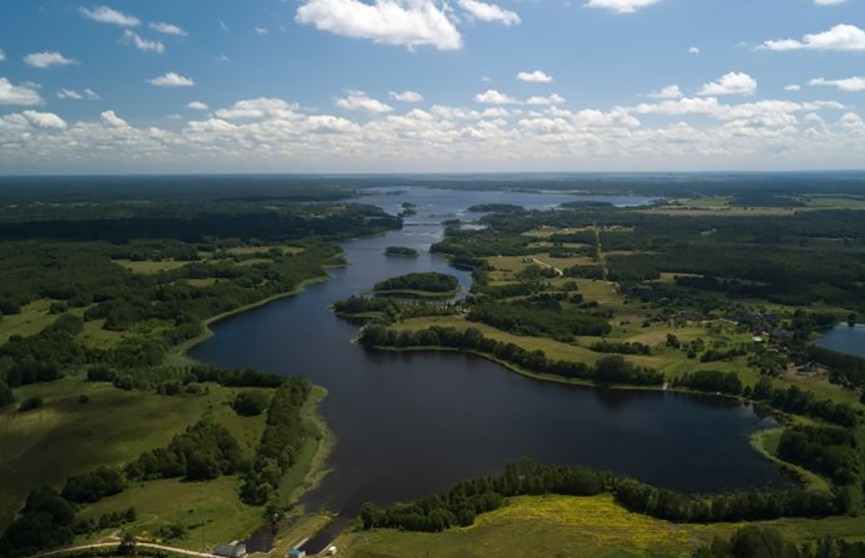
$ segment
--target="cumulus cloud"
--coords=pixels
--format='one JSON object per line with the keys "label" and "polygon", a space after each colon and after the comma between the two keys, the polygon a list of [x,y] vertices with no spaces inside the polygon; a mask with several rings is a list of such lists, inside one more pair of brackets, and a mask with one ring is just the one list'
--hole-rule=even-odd
{"label": "cumulus cloud", "polygon": [[87,100],[99,100],[100,98],[93,90],[88,88],[79,93],[78,91],[64,88],[57,92],[57,97],[60,99]]}
{"label": "cumulus cloud", "polygon": [[394,100],[401,102],[415,103],[423,101],[423,97],[420,93],[410,90],[400,92],[390,91],[389,93],[389,97]]}
{"label": "cumulus cloud", "polygon": [[198,101],[194,101],[187,104],[186,108],[193,110],[201,111],[205,111],[209,110],[208,105],[202,102]]}
{"label": "cumulus cloud", "polygon": [[839,24],[824,32],[813,34],[806,34],[801,40],[793,39],[767,40],[758,48],[776,51],[784,51],[805,49],[812,50],[859,51],[865,50],[865,31],[854,25],[846,24]]}
{"label": "cumulus cloud", "polygon": [[195,85],[195,82],[191,79],[173,72],[169,72],[161,76],[160,76],[147,81],[152,85],[162,87],[190,87]]}
{"label": "cumulus cloud", "polygon": [[98,6],[93,8],[79,7],[81,13],[85,18],[102,23],[112,24],[127,27],[132,27],[137,26],[141,23],[138,18],[124,14],[121,12],[107,6]]}
{"label": "cumulus cloud", "polygon": [[554,93],[548,96],[534,96],[530,97],[526,100],[526,104],[531,105],[553,105],[565,103],[565,99],[559,95]]}
{"label": "cumulus cloud", "polygon": [[664,87],[660,90],[648,94],[648,97],[658,99],[676,99],[682,97],[683,93],[678,85],[669,85]]}
{"label": "cumulus cloud", "polygon": [[790,92],[796,92],[801,90],[801,86],[797,84],[790,84],[786,86],[785,85],[784,90]]}
{"label": "cumulus cloud", "polygon": [[818,5],[835,5],[840,4],[845,2],[847,0],[814,0],[814,3]]}
{"label": "cumulus cloud", "polygon": [[808,84],[812,86],[833,86],[843,91],[854,92],[865,91],[865,77],[852,77],[843,79],[829,80],[821,77],[810,80]]}
{"label": "cumulus cloud", "polygon": [[692,55],[699,55],[701,52],[700,48],[696,46],[690,46],[688,50],[688,53]]}
{"label": "cumulus cloud", "polygon": [[101,113],[100,118],[103,124],[108,127],[121,129],[128,128],[129,124],[123,119],[116,115],[115,110],[109,110]]}
{"label": "cumulus cloud", "polygon": [[337,99],[336,104],[341,108],[354,111],[362,111],[368,114],[378,114],[390,112],[394,109],[388,105],[370,97],[364,91],[349,91],[345,97]]}
{"label": "cumulus cloud", "polygon": [[480,103],[489,104],[514,104],[518,102],[515,98],[500,92],[494,89],[489,89],[484,92],[475,95],[475,100]]}
{"label": "cumulus cloud", "polygon": [[478,20],[488,22],[499,22],[507,26],[516,25],[522,22],[518,14],[512,11],[504,9],[497,5],[476,0],[458,0],[459,5],[471,16]]}
{"label": "cumulus cloud", "polygon": [[704,84],[698,95],[705,96],[747,95],[753,95],[757,89],[757,81],[746,73],[736,72],[730,72],[715,81]]}
{"label": "cumulus cloud", "polygon": [[148,24],[150,28],[160,33],[169,35],[180,36],[187,36],[188,34],[184,29],[176,25],[171,24],[163,22],[155,22]]}
{"label": "cumulus cloud", "polygon": [[7,105],[30,106],[39,105],[44,102],[35,86],[25,84],[17,86],[12,84],[7,78],[0,77],[0,105]]}
{"label": "cumulus cloud", "polygon": [[230,120],[249,120],[267,118],[290,119],[296,117],[297,105],[290,104],[281,99],[275,98],[265,98],[252,99],[239,101],[229,108],[225,109],[220,109],[216,111],[216,116],[221,119]]}
{"label": "cumulus cloud", "polygon": [[40,129],[51,130],[65,130],[67,126],[66,122],[60,117],[53,113],[33,111],[34,110],[26,110],[21,113],[30,123],[33,126]]}
{"label": "cumulus cloud", "polygon": [[525,71],[517,73],[517,79],[521,81],[532,83],[549,83],[553,81],[552,77],[544,72],[539,70],[537,70],[530,72],[525,72]]}
{"label": "cumulus cloud", "polygon": [[6,56],[3,50],[1,48],[0,51],[0,62],[4,61],[6,58]]}
{"label": "cumulus cloud", "polygon": [[295,20],[299,23],[313,26],[317,29],[346,37],[368,39],[378,43],[411,47],[429,45],[441,50],[459,50],[462,46],[462,37],[452,21],[433,0],[376,0],[372,5],[356,0],[308,0],[296,12]]}
{"label": "cumulus cloud", "polygon": [[75,60],[69,59],[60,53],[52,51],[53,52],[45,51],[44,52],[32,53],[24,57],[24,62],[28,65],[32,67],[43,69],[55,66],[63,66],[77,64]]}
{"label": "cumulus cloud", "polygon": [[165,49],[164,44],[158,41],[153,41],[147,40],[141,37],[135,32],[130,30],[126,30],[121,40],[122,43],[133,46],[137,49],[143,52],[154,52],[160,54],[164,53]]}
{"label": "cumulus cloud", "polygon": [[270,33],[269,29],[262,27],[254,27],[254,30],[255,34],[260,36],[267,35]]}
{"label": "cumulus cloud", "polygon": [[620,13],[633,13],[639,9],[647,7],[660,2],[662,0],[589,0],[586,4],[587,7],[608,9]]}

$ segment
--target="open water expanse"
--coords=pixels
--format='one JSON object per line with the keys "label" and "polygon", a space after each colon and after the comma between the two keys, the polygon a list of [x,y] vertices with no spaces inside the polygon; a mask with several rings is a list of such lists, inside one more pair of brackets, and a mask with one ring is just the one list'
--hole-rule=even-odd
{"label": "open water expanse", "polygon": [[[686,491],[710,491],[786,484],[788,480],[776,466],[749,448],[749,434],[774,424],[757,416],[748,406],[726,400],[660,392],[590,389],[530,380],[483,359],[454,353],[367,353],[349,341],[358,334],[355,327],[334,317],[328,306],[335,301],[371,287],[378,280],[403,273],[435,270],[455,274],[467,286],[469,277],[427,251],[442,236],[441,220],[464,216],[466,207],[480,203],[504,202],[545,209],[576,198],[595,202],[604,198],[546,194],[448,191],[420,189],[384,193],[364,200],[397,214],[403,201],[418,204],[419,214],[408,218],[404,230],[343,243],[350,266],[330,270],[331,280],[311,286],[299,296],[283,299],[215,324],[213,337],[192,351],[193,358],[227,367],[254,366],[273,373],[304,376],[330,391],[321,408],[338,441],[328,463],[333,470],[319,487],[303,499],[308,508],[326,508],[351,517],[365,500],[387,503],[421,496],[447,487],[463,478],[499,472],[507,461],[527,456],[546,463],[585,465],[624,473],[654,484]],[[420,258],[385,258],[383,251],[389,245],[408,246],[421,250]],[[605,198],[619,206],[648,203],[642,198]]]}
{"label": "open water expanse", "polygon": [[849,355],[865,358],[865,324],[856,324],[852,327],[845,322],[837,325],[815,343],[819,346]]}

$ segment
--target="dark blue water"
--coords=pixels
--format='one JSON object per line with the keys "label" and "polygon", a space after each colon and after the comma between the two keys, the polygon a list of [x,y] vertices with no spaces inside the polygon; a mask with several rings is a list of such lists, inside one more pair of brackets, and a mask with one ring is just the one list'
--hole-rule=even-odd
{"label": "dark blue water", "polygon": [[845,323],[836,326],[822,337],[815,343],[819,346],[842,353],[863,358],[865,358],[865,325],[861,324],[856,324],[852,327]]}
{"label": "dark blue water", "polygon": [[[426,495],[467,477],[498,472],[507,461],[527,456],[548,463],[586,465],[625,473],[654,484],[689,491],[713,491],[733,488],[780,485],[787,480],[773,464],[749,448],[748,435],[771,424],[745,406],[724,400],[658,392],[588,389],[527,379],[483,359],[454,353],[368,353],[349,342],[357,333],[355,327],[334,317],[327,305],[372,286],[377,280],[407,272],[432,270],[453,273],[468,285],[468,278],[425,250],[441,236],[440,220],[464,216],[464,208],[476,203],[507,202],[543,209],[574,198],[569,196],[415,189],[398,195],[384,195],[369,199],[395,213],[405,201],[419,205],[419,214],[411,217],[404,230],[344,243],[349,266],[332,270],[330,281],[314,285],[297,297],[281,300],[221,322],[214,328],[215,336],[191,352],[200,361],[231,367],[255,366],[270,372],[304,376],[330,390],[321,410],[338,439],[329,463],[333,470],[320,487],[303,498],[306,505],[354,515],[365,500],[386,503]],[[423,251],[419,258],[387,258],[382,254],[388,245],[410,246]],[[615,203],[644,204],[644,199],[625,198]]]}

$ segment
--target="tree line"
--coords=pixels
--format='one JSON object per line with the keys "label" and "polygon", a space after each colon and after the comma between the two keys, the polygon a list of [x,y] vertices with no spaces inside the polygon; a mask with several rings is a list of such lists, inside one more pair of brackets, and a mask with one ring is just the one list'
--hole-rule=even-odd
{"label": "tree line", "polygon": [[367,349],[433,348],[442,347],[474,352],[500,360],[531,372],[557,375],[567,378],[587,380],[604,385],[620,384],[625,385],[660,385],[664,382],[663,373],[630,363],[618,355],[609,355],[602,358],[593,366],[578,362],[548,359],[542,350],[529,351],[513,343],[507,343],[486,337],[476,328],[461,330],[451,327],[434,326],[416,331],[398,330],[379,325],[373,324],[363,328],[358,342]]}
{"label": "tree line", "polygon": [[751,491],[697,496],[654,487],[627,477],[581,467],[542,465],[529,460],[523,460],[507,465],[502,474],[463,481],[444,492],[411,502],[382,507],[366,502],[360,510],[360,519],[364,529],[392,528],[416,531],[440,531],[451,527],[472,525],[477,514],[496,509],[506,504],[507,498],[515,496],[553,494],[575,496],[588,496],[611,492],[616,502],[629,511],[668,521],[686,523],[709,523],[766,520],[788,517],[823,517],[845,513],[850,509],[852,502],[841,493],[816,492],[803,489]]}
{"label": "tree line", "polygon": [[692,558],[857,558],[865,558],[865,542],[850,542],[842,538],[831,536],[825,536],[812,543],[798,545],[787,539],[776,528],[759,526],[748,526],[738,530],[727,540],[716,538],[710,543],[700,547],[693,552]]}

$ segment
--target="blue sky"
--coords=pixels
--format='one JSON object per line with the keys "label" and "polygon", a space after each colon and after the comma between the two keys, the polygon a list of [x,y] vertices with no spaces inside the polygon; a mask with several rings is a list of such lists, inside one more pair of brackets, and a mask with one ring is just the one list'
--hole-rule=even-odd
{"label": "blue sky", "polygon": [[0,3],[0,174],[39,173],[316,172],[590,171],[862,169],[865,156],[865,0],[343,0],[122,0],[85,3],[67,0],[5,0]]}

